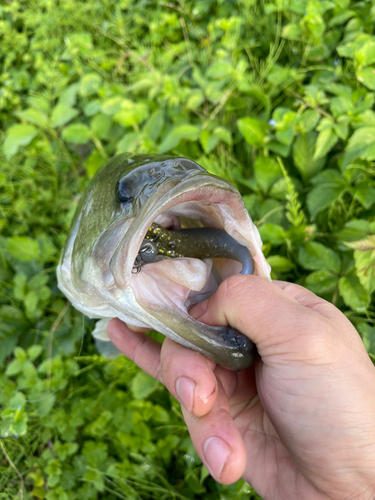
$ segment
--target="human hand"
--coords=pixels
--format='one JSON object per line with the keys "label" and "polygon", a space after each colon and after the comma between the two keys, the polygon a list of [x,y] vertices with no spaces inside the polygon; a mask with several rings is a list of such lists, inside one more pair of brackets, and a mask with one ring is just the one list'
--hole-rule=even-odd
{"label": "human hand", "polygon": [[238,275],[225,280],[210,299],[197,305],[189,312],[200,321],[213,325],[230,325],[248,336],[257,346],[260,356],[253,367],[237,372],[224,369],[201,355],[166,338],[162,346],[143,333],[132,331],[117,318],[108,324],[108,334],[115,345],[145,371],[161,381],[182,405],[183,414],[196,450],[214,478],[227,485],[243,477],[266,500],[288,500],[343,499],[374,500],[375,493],[375,370],[354,327],[337,308],[300,286],[284,282],[269,282],[259,277]]}

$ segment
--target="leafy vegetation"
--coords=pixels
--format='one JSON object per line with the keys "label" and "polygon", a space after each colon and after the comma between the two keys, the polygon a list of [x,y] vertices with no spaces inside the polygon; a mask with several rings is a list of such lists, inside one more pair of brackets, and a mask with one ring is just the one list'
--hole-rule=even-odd
{"label": "leafy vegetation", "polygon": [[228,178],[239,187],[253,220],[258,224],[274,277],[300,283],[338,306],[359,330],[371,357],[375,359],[374,293],[375,285],[375,119],[374,104],[375,76],[374,0],[256,0],[220,1],[46,0],[42,2],[0,0],[0,115],[2,147],[0,178],[0,358],[4,367],[0,370],[0,498],[37,498],[50,500],[103,499],[252,499],[259,498],[244,481],[225,487],[213,482],[194,451],[176,403],[162,387],[124,358],[109,361],[98,356],[89,334],[94,324],[72,308],[56,287],[55,267],[81,192],[98,167],[112,155],[123,152],[171,152],[190,157],[215,174]]}

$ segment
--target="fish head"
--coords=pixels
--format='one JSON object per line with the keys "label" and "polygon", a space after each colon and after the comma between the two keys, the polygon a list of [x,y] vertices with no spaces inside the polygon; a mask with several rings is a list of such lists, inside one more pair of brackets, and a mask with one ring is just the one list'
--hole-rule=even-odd
{"label": "fish head", "polygon": [[134,264],[148,229],[155,223],[169,229],[203,226],[223,229],[240,244],[248,248],[254,260],[256,274],[270,280],[270,269],[262,253],[262,243],[257,229],[251,220],[238,191],[230,182],[208,173],[194,161],[184,158],[156,155],[134,155],[123,154],[114,157],[101,167],[91,181],[78,206],[57,271],[59,286],[75,307],[90,317],[117,317],[131,325],[155,329],[175,340],[204,354],[225,366],[236,369],[243,367],[245,362],[241,353],[243,339],[229,337],[224,340],[218,336],[214,328],[195,321],[188,313],[188,304],[191,296],[219,286],[213,277],[219,271],[222,279],[239,272],[237,262],[212,263],[212,259],[181,258],[177,259],[164,259],[142,266],[139,272],[134,273]]}

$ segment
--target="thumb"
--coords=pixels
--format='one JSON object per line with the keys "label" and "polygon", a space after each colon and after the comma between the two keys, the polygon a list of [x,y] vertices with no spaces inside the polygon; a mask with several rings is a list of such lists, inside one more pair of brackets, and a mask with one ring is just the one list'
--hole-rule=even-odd
{"label": "thumb", "polygon": [[324,324],[331,323],[348,320],[334,306],[301,286],[283,282],[270,282],[257,276],[249,275],[235,275],[223,281],[214,295],[209,299],[200,303],[189,311],[194,318],[206,324],[222,326],[228,325],[238,330],[249,337],[257,346],[259,352],[262,356],[262,350],[273,345],[281,345],[298,337],[314,335],[321,330]]}

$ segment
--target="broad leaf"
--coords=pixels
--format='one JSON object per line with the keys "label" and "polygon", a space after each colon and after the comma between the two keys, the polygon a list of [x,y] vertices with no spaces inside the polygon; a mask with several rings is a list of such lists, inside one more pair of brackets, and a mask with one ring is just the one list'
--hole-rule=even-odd
{"label": "broad leaf", "polygon": [[51,121],[52,127],[58,127],[64,125],[70,121],[76,116],[80,113],[75,109],[64,104],[58,104],[52,111]]}
{"label": "broad leaf", "polygon": [[255,118],[243,118],[237,121],[237,125],[240,132],[244,137],[247,142],[251,145],[256,146],[260,146],[264,145],[267,132],[269,128],[268,124],[259,120]]}
{"label": "broad leaf", "polygon": [[143,399],[149,396],[156,388],[158,384],[158,381],[143,371],[139,371],[132,381],[131,384],[131,388],[133,395],[135,399]]}
{"label": "broad leaf", "polygon": [[267,223],[262,225],[258,228],[263,242],[265,243],[269,242],[274,245],[279,245],[285,242],[286,236],[285,230],[282,226],[269,223]]}
{"label": "broad leaf", "polygon": [[16,114],[20,119],[36,125],[41,127],[42,128],[47,128],[48,126],[48,122],[46,114],[42,112],[42,111],[35,108],[29,108],[25,110],[17,112]]}
{"label": "broad leaf", "polygon": [[375,69],[371,67],[367,67],[356,71],[356,73],[358,81],[371,90],[375,90]]}
{"label": "broad leaf", "polygon": [[325,163],[325,158],[320,158],[313,160],[314,153],[316,144],[316,140],[319,135],[315,132],[311,132],[299,135],[293,145],[293,157],[294,163],[304,179],[307,179],[313,176],[322,169]]}
{"label": "broad leaf", "polygon": [[32,125],[15,125],[9,129],[3,144],[3,151],[6,157],[9,159],[16,154],[21,146],[25,146],[29,144],[33,138],[37,135],[37,129]]}
{"label": "broad leaf", "polygon": [[259,187],[263,192],[267,192],[276,180],[281,177],[282,173],[279,165],[277,161],[273,158],[259,155],[254,164],[254,172],[256,181]]}
{"label": "broad leaf", "polygon": [[21,261],[27,261],[32,260],[38,258],[40,250],[38,242],[28,237],[23,236],[21,237],[17,237],[9,238],[8,243],[8,247],[11,255]]}
{"label": "broad leaf", "polygon": [[314,270],[325,270],[330,271],[335,274],[338,274],[340,270],[340,258],[334,251],[317,242],[308,242],[305,246],[300,248],[299,253],[299,262],[305,269]]}
{"label": "broad leaf", "polygon": [[276,272],[280,272],[282,273],[290,271],[294,268],[294,265],[290,260],[283,256],[277,255],[273,255],[269,257],[268,256],[267,260],[270,265],[272,270]]}
{"label": "broad leaf", "polygon": [[344,167],[353,162],[354,159],[359,158],[370,161],[375,159],[375,143],[374,139],[375,135],[375,126],[365,126],[357,129],[349,139],[347,149],[346,147],[343,163]]}
{"label": "broad leaf", "polygon": [[340,278],[339,283],[339,290],[342,297],[346,305],[352,309],[359,312],[364,312],[367,308],[369,303],[370,297],[368,292],[364,288],[357,277],[353,275]]}
{"label": "broad leaf", "polygon": [[333,147],[338,141],[338,137],[335,132],[331,129],[327,129],[320,132],[316,142],[315,151],[313,158],[314,161],[326,155]]}
{"label": "broad leaf", "polygon": [[184,125],[181,125],[172,129],[172,130],[161,143],[158,149],[158,153],[164,153],[176,147],[180,142],[183,139],[191,141],[196,141],[199,136],[199,128],[196,126],[188,124]]}
{"label": "broad leaf", "polygon": [[330,271],[324,270],[316,271],[309,274],[306,278],[305,283],[306,287],[314,293],[320,295],[330,292],[334,290],[338,283],[338,277]]}
{"label": "broad leaf", "polygon": [[94,134],[101,139],[106,138],[108,135],[111,128],[112,123],[112,119],[110,116],[100,113],[99,112],[91,121],[91,128]]}
{"label": "broad leaf", "polygon": [[62,136],[67,142],[78,144],[83,144],[87,143],[91,136],[90,130],[87,125],[81,123],[73,124],[63,129]]}
{"label": "broad leaf", "polygon": [[[358,250],[354,251],[354,257],[357,271],[357,275],[361,284],[370,295],[375,289],[375,252],[373,249],[366,251],[360,251]],[[375,244],[375,238],[374,241]]]}

